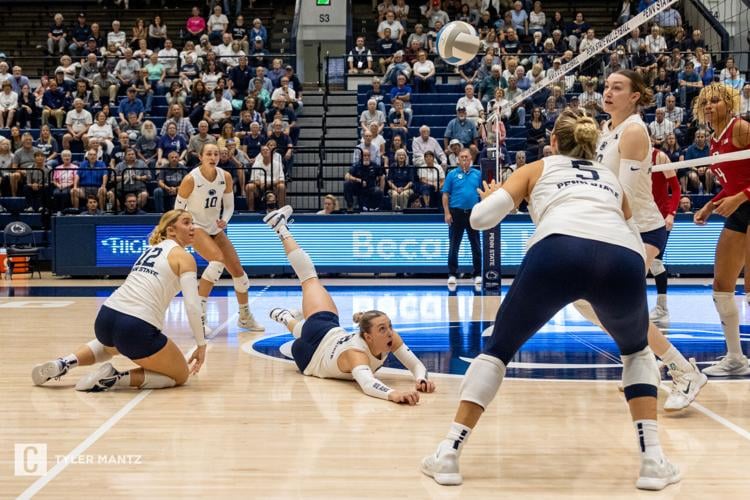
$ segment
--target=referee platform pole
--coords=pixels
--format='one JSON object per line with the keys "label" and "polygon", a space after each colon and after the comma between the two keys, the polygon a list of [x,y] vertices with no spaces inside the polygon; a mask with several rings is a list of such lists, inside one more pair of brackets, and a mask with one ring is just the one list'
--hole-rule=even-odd
{"label": "referee platform pole", "polygon": [[[500,230],[499,223],[496,227],[482,232],[482,289],[485,294],[494,295],[500,295],[501,275]],[[496,159],[483,159],[480,163],[480,168],[483,180],[489,183],[493,180],[500,181],[499,174],[500,170],[496,153]]]}

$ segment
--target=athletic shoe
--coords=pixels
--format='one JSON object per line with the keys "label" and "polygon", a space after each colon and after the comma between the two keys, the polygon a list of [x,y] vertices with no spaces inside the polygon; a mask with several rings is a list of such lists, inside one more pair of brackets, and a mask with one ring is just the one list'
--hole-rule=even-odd
{"label": "athletic shoe", "polygon": [[265,327],[256,321],[252,313],[248,313],[247,317],[242,315],[238,316],[237,325],[238,327],[252,332],[261,332],[265,331]]}
{"label": "athletic shoe", "polygon": [[293,212],[293,208],[289,205],[285,205],[287,206],[282,207],[267,214],[263,219],[264,222],[275,231],[278,233],[280,228],[284,226],[289,222],[289,218]]}
{"label": "athletic shoe", "polygon": [[290,309],[288,310],[294,320],[300,321],[304,320],[304,316],[302,311],[298,309]]}
{"label": "athletic shoe", "polygon": [[656,305],[651,311],[649,315],[650,321],[656,324],[664,324],[669,323],[670,319],[669,310],[659,305]]}
{"label": "athletic shoe", "polygon": [[269,312],[269,316],[273,321],[277,322],[286,326],[291,320],[295,319],[291,312],[287,309],[283,308],[274,308]]}
{"label": "athletic shoe", "polygon": [[675,484],[681,480],[681,475],[678,467],[671,463],[664,457],[660,463],[650,458],[644,458],[641,465],[640,474],[636,484],[637,489],[654,490],[661,490],[671,484]]}
{"label": "athletic shoe", "polygon": [[482,285],[482,277],[480,276],[476,276],[474,279],[474,286],[477,287],[481,287]]}
{"label": "athletic shoe", "polygon": [[60,358],[55,360],[36,365],[32,370],[32,380],[35,385],[40,386],[52,379],[58,380],[68,372],[69,368],[67,364],[63,359]]}
{"label": "athletic shoe", "polygon": [[721,357],[719,362],[702,370],[703,373],[709,376],[721,377],[734,376],[742,376],[750,374],[750,368],[747,357],[743,355],[728,355]]}
{"label": "athletic shoe", "polygon": [[677,369],[671,370],[668,372],[672,379],[672,388],[664,406],[665,411],[676,411],[681,410],[687,407],[694,401],[701,389],[707,382],[707,376],[699,371],[695,363],[695,359],[690,357],[689,361],[693,369],[692,371],[686,373]]}
{"label": "athletic shoe", "polygon": [[424,457],[421,462],[421,472],[435,480],[438,484],[445,485],[461,485],[463,479],[459,471],[458,456],[454,450],[442,452],[442,455],[434,454]]}
{"label": "athletic shoe", "polygon": [[448,277],[447,281],[447,285],[449,286],[453,286],[457,285],[457,277],[452,275]]}
{"label": "athletic shoe", "polygon": [[93,371],[78,381],[74,390],[86,392],[101,392],[106,391],[112,387],[118,379],[119,372],[109,362],[101,365]]}

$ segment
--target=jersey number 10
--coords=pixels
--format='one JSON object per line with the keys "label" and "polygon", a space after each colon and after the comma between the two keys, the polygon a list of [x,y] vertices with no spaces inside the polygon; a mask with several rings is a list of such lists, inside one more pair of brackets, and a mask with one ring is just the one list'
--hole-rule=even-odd
{"label": "jersey number 10", "polygon": [[215,208],[217,205],[218,201],[218,197],[215,196],[213,197],[206,198],[205,204],[204,208]]}

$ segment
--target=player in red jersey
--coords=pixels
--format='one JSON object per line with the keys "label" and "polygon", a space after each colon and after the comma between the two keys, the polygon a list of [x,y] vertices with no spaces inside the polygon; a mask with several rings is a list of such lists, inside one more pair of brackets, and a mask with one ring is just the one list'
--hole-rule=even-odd
{"label": "player in red jersey", "polygon": [[[667,304],[667,284],[668,276],[663,261],[664,252],[669,235],[674,223],[674,219],[681,195],[681,190],[679,181],[674,170],[652,173],[652,194],[661,214],[664,218],[667,232],[667,238],[660,252],[651,264],[650,270],[654,278],[657,290],[657,304],[650,314],[650,320],[655,323],[662,324],[669,321],[669,314]],[[652,147],[652,164],[657,165],[671,162],[666,153]]]}
{"label": "player in red jersey", "polygon": [[[742,352],[739,334],[739,312],[734,296],[735,284],[743,267],[750,270],[750,252],[745,251],[750,243],[748,228],[750,218],[750,160],[714,163],[710,167],[723,189],[708,203],[694,215],[695,224],[705,224],[712,213],[727,217],[717,245],[714,268],[713,299],[722,324],[728,352],[718,363],[703,370],[707,375],[718,376],[750,375],[747,357]],[[740,98],[736,90],[723,84],[715,83],[703,88],[694,104],[694,115],[700,122],[710,125],[714,132],[711,137],[710,151],[711,155],[726,153],[747,149],[750,145],[750,124],[737,116]]]}

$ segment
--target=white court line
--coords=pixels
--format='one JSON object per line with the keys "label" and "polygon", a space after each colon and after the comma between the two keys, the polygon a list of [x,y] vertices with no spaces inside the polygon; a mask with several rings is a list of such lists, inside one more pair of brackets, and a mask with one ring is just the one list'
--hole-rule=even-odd
{"label": "white court line", "polygon": [[139,393],[116,413],[106,421],[95,431],[90,435],[60,461],[48,470],[46,474],[39,478],[22,493],[16,498],[21,499],[30,499],[65,469],[72,462],[92,445],[151,393],[153,389],[148,389]]}

